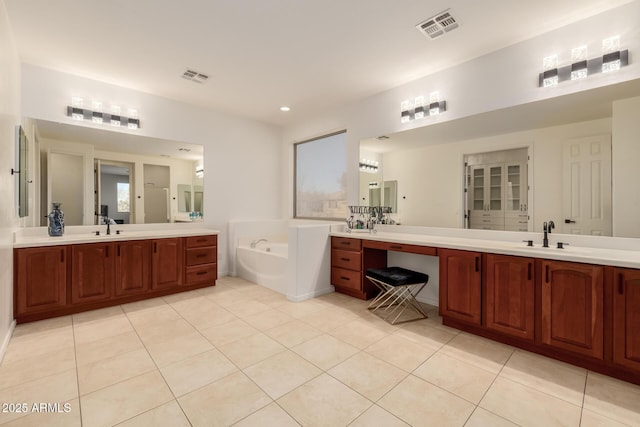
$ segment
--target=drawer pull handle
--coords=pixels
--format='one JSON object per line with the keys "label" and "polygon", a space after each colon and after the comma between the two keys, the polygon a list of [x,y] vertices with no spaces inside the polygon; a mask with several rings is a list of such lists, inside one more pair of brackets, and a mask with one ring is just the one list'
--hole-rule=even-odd
{"label": "drawer pull handle", "polygon": [[120,244],[118,244],[117,247],[117,255],[118,257],[122,256],[120,254]]}
{"label": "drawer pull handle", "polygon": [[625,294],[624,293],[624,283],[623,274],[619,274],[618,277],[618,293],[621,295]]}
{"label": "drawer pull handle", "polygon": [[479,258],[477,255],[475,258],[475,272],[479,272]]}
{"label": "drawer pull handle", "polygon": [[108,259],[109,255],[109,246],[106,246],[106,256]]}
{"label": "drawer pull handle", "polygon": [[532,264],[530,263],[528,263],[528,280],[532,280]]}
{"label": "drawer pull handle", "polygon": [[545,268],[545,279],[546,283],[549,283],[549,265],[546,265]]}
{"label": "drawer pull handle", "polygon": [[339,277],[344,280],[349,281],[350,279],[350,278],[343,276]]}
{"label": "drawer pull handle", "polygon": [[400,245],[390,245],[390,247],[389,245],[390,249],[400,249],[404,248]]}
{"label": "drawer pull handle", "polygon": [[64,263],[65,259],[65,251],[63,248],[60,252],[60,262],[63,263]]}
{"label": "drawer pull handle", "polygon": [[341,243],[342,245],[346,245],[350,246],[351,244],[351,242],[347,241],[342,241]]}
{"label": "drawer pull handle", "polygon": [[206,254],[198,254],[197,253],[196,258],[202,258],[206,256]]}
{"label": "drawer pull handle", "polygon": [[200,243],[208,241],[205,239],[197,239],[196,242]]}
{"label": "drawer pull handle", "polygon": [[196,275],[200,276],[205,275],[208,273],[205,271],[200,271],[202,272],[197,272]]}
{"label": "drawer pull handle", "polygon": [[351,260],[348,258],[343,257],[339,259],[342,261],[343,261],[347,262]]}

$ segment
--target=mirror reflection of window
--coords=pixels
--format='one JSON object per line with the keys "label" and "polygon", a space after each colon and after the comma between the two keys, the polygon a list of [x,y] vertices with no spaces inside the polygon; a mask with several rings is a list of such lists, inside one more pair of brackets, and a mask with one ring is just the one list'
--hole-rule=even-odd
{"label": "mirror reflection of window", "polygon": [[117,208],[118,212],[130,212],[130,183],[125,183],[119,182],[121,183],[117,183]]}

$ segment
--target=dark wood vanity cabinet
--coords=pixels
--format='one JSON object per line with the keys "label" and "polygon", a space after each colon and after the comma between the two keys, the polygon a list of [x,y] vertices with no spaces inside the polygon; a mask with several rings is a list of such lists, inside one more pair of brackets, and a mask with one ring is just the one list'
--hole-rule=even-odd
{"label": "dark wood vanity cabinet", "polygon": [[169,288],[182,285],[183,281],[184,254],[183,245],[183,238],[167,238],[165,239],[157,239],[152,241],[152,289],[159,289]]}
{"label": "dark wood vanity cabinet", "polygon": [[147,240],[135,240],[133,241],[117,242],[115,245],[115,283],[114,292],[115,296],[122,296],[142,294],[147,292],[150,288],[151,250],[151,242]]}
{"label": "dark wood vanity cabinet", "polygon": [[541,339],[543,344],[556,348],[599,359],[603,359],[604,321],[603,307],[604,303],[604,291],[603,266],[561,261],[542,260],[541,297]]}
{"label": "dark wood vanity cabinet", "polygon": [[535,323],[535,303],[534,260],[530,258],[491,254],[485,254],[485,261],[484,290],[485,296],[485,323],[486,328],[497,332],[530,341],[534,341]]}
{"label": "dark wood vanity cabinet", "polygon": [[47,312],[65,307],[67,303],[67,273],[68,245],[27,248],[14,251],[14,314],[30,314]]}
{"label": "dark wood vanity cabinet", "polygon": [[477,325],[481,325],[481,259],[482,253],[449,249],[438,249],[440,282],[440,293],[439,297],[440,307],[440,315],[464,322]]}
{"label": "dark wood vanity cabinet", "polygon": [[115,259],[114,244],[110,242],[108,243],[103,243],[81,244],[71,245],[71,251],[72,255],[71,260],[72,271],[71,278],[71,304],[77,304],[111,299],[114,282],[114,263]]}
{"label": "dark wood vanity cabinet", "polygon": [[215,285],[217,278],[217,235],[153,239],[130,240],[14,249],[14,316],[18,323],[33,321],[165,295],[173,293]]}
{"label": "dark wood vanity cabinet", "polygon": [[615,364],[640,372],[640,270],[620,268],[615,268],[613,286],[613,360]]}

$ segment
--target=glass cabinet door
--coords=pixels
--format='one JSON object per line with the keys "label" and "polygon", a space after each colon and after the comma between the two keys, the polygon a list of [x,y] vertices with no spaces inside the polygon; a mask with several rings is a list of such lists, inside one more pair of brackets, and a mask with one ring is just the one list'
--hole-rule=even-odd
{"label": "glass cabinet door", "polygon": [[507,166],[506,209],[510,211],[521,212],[527,212],[527,193],[525,169],[523,164],[509,164]]}
{"label": "glass cabinet door", "polygon": [[471,171],[471,190],[472,210],[478,211],[482,211],[486,209],[485,202],[485,171],[484,167],[473,167]]}
{"label": "glass cabinet door", "polygon": [[490,178],[489,195],[489,211],[500,211],[503,209],[502,204],[503,172],[503,167],[499,165],[494,166],[490,166],[489,169]]}

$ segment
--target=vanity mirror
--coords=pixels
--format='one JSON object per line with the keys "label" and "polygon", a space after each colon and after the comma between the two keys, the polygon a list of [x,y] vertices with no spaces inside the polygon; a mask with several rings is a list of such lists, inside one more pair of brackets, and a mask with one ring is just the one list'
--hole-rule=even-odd
{"label": "vanity mirror", "polygon": [[[380,164],[376,174],[360,172],[360,202],[368,198],[368,182],[397,181],[398,195],[398,213],[403,225],[409,225],[458,228],[468,226],[465,216],[470,209],[465,194],[465,183],[469,178],[469,172],[464,163],[469,156],[515,149],[525,149],[529,158],[523,168],[527,173],[528,191],[522,191],[522,205],[528,207],[529,221],[526,228],[530,231],[542,231],[542,221],[554,219],[559,233],[580,233],[570,221],[574,221],[575,212],[587,209],[594,211],[594,216],[609,217],[608,231],[589,233],[594,234],[611,235],[616,223],[632,213],[621,207],[617,211],[612,192],[623,190],[626,185],[631,192],[631,182],[611,179],[616,170],[612,168],[611,150],[623,156],[628,147],[614,144],[612,134],[620,135],[628,124],[614,118],[614,102],[640,96],[640,79],[586,91],[418,128],[360,141],[360,157],[373,158]],[[590,152],[598,151],[601,156],[596,160],[602,167],[586,181],[578,172],[579,167],[571,163],[570,156],[576,148],[581,146]],[[579,185],[596,188],[586,199],[580,200],[562,183],[573,182],[573,191]],[[621,237],[639,237],[632,231],[612,233]]]}
{"label": "vanity mirror", "polygon": [[29,179],[28,160],[29,142],[22,126],[16,126],[16,148],[17,160],[16,162],[18,169],[12,169],[12,174],[17,175],[18,191],[18,214],[21,218],[29,215],[28,195],[29,193],[28,189]]}
{"label": "vanity mirror", "polygon": [[[40,158],[36,165],[40,179],[34,186],[38,193],[36,211],[41,213],[46,211],[53,201],[62,203],[62,209],[65,213],[66,225],[87,225],[105,222],[104,211],[110,219],[122,224],[133,223],[169,222],[189,220],[189,214],[180,214],[179,197],[179,185],[200,189],[192,193],[200,202],[200,213],[202,209],[203,179],[196,175],[196,168],[203,165],[203,146],[159,139],[84,126],[77,126],[27,118],[24,122],[33,127],[33,133],[38,135]],[[196,201],[191,201],[191,208],[195,207]]]}

